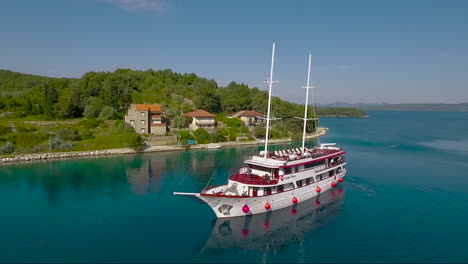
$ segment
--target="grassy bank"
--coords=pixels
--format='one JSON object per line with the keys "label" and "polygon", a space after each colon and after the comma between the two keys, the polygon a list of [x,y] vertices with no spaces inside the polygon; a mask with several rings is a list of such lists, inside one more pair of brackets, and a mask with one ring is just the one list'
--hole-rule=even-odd
{"label": "grassy bank", "polygon": [[131,147],[129,148],[139,149],[143,146],[144,140],[140,135],[136,134],[131,126],[119,120],[109,120],[103,121],[96,119],[84,119],[60,120],[48,121],[41,118],[34,119],[30,116],[25,119],[4,118],[0,119],[0,155],[8,155],[38,153],[53,152],[79,151],[124,148]]}

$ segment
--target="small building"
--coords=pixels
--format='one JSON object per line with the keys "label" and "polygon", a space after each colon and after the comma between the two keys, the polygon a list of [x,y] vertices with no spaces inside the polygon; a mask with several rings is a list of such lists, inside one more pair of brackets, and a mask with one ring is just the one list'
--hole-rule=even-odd
{"label": "small building", "polygon": [[131,104],[128,113],[125,117],[125,122],[130,124],[134,128],[136,132],[141,134],[162,135],[166,134],[167,128],[167,124],[163,122],[162,117],[162,112],[160,106],[156,104]]}
{"label": "small building", "polygon": [[227,115],[228,118],[239,118],[246,126],[250,128],[254,128],[255,126],[267,124],[266,123],[265,115],[264,115],[255,111],[249,110],[243,110],[245,111],[241,111],[233,113]]}
{"label": "small building", "polygon": [[199,128],[203,128],[208,130],[212,130],[216,128],[216,126],[215,115],[208,112],[204,110],[199,110],[195,111],[184,114],[185,117],[189,117],[193,118],[192,122],[189,125],[189,129],[194,130],[198,129]]}

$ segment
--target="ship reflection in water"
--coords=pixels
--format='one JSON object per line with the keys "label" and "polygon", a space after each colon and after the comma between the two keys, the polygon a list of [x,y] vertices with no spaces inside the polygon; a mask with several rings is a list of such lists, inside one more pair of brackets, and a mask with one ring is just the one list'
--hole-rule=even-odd
{"label": "ship reflection in water", "polygon": [[216,220],[210,237],[202,250],[201,254],[208,254],[218,250],[229,249],[256,250],[267,251],[279,248],[293,242],[303,242],[305,236],[315,229],[322,225],[326,225],[328,221],[334,218],[340,210],[343,203],[344,189],[338,188],[322,194],[316,199],[309,200],[290,207],[268,213],[243,217],[227,218],[221,218]]}

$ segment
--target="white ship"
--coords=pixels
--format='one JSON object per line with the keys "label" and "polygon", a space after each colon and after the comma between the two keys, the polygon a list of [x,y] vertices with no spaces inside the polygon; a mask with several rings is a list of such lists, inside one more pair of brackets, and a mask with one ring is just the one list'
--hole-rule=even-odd
{"label": "white ship", "polygon": [[334,143],[323,144],[309,149],[305,147],[306,130],[307,112],[310,83],[311,56],[309,54],[309,64],[306,91],[306,98],[302,147],[269,152],[268,148],[269,128],[270,124],[271,94],[273,79],[275,44],[273,44],[271,68],[269,82],[269,94],[266,129],[265,150],[256,155],[251,156],[244,161],[245,166],[238,169],[236,173],[230,176],[226,184],[218,186],[209,186],[197,193],[174,192],[174,195],[181,195],[190,196],[207,204],[211,207],[218,218],[244,216],[264,213],[288,207],[316,197],[341,183],[346,173],[345,167],[346,163],[343,157],[345,152]]}

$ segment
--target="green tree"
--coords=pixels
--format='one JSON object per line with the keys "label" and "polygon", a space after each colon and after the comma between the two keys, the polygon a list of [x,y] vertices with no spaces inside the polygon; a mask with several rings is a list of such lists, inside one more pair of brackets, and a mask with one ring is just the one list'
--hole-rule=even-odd
{"label": "green tree", "polygon": [[253,131],[254,136],[258,138],[265,138],[266,136],[266,128],[262,126],[256,126]]}
{"label": "green tree", "polygon": [[186,122],[186,118],[181,116],[177,116],[175,117],[174,118],[174,127],[179,128],[183,128],[187,126]]}
{"label": "green tree", "polygon": [[117,117],[117,113],[113,107],[107,107],[103,108],[100,114],[98,119],[101,120],[109,120],[116,119]]}
{"label": "green tree", "polygon": [[56,90],[54,81],[50,80],[45,83],[44,88],[46,101],[45,99],[45,104],[43,107],[45,115],[46,114],[50,116],[54,116],[54,107],[55,105],[58,101],[59,95],[57,89]]}
{"label": "green tree", "polygon": [[202,128],[199,128],[194,131],[194,135],[197,141],[197,143],[201,144],[205,144],[210,143],[210,135],[206,130]]}
{"label": "green tree", "polygon": [[98,98],[93,97],[89,97],[87,100],[87,104],[83,113],[84,117],[89,118],[97,118],[99,115],[103,106],[102,100],[101,100]]}

